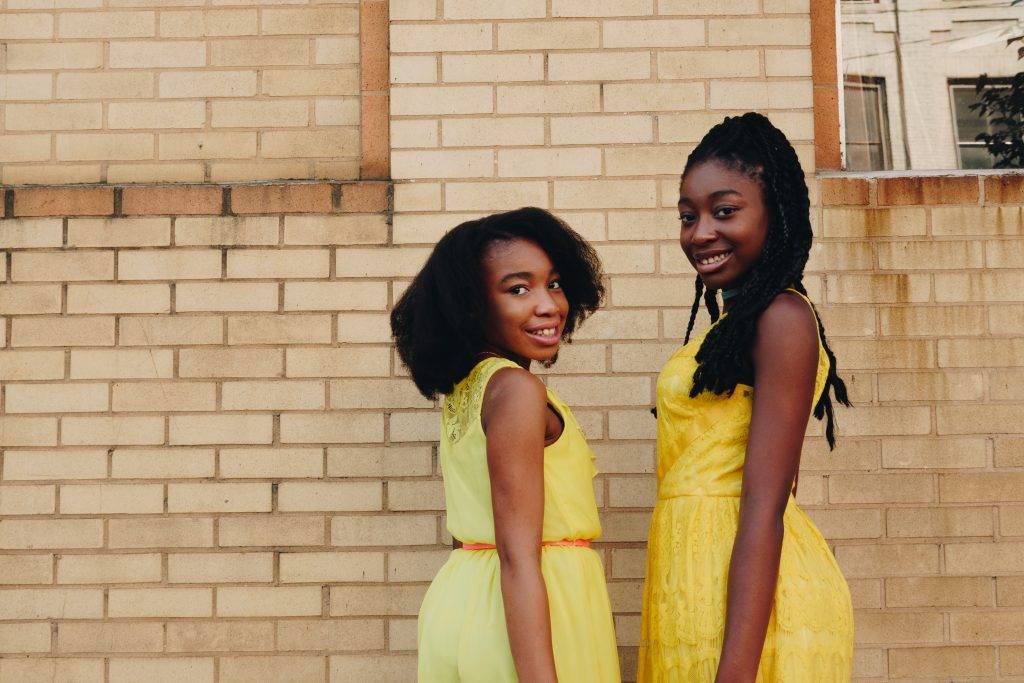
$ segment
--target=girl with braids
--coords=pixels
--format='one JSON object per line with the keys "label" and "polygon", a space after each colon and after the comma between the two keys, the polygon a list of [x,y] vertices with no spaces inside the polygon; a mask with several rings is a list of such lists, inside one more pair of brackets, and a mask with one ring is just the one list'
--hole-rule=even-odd
{"label": "girl with braids", "polygon": [[[831,390],[839,403],[850,405],[820,321],[801,281],[812,240],[807,186],[796,153],[784,135],[761,114],[749,113],[714,126],[687,159],[680,186],[681,247],[697,272],[695,297],[683,347],[666,363],[657,381],[658,497],[650,528],[638,676],[640,682],[843,682],[851,680],[853,624],[849,589],[824,539],[793,499],[803,439],[810,414],[825,420],[828,444],[835,445]],[[713,322],[709,330],[690,338],[702,293]],[[720,290],[725,304],[721,316],[716,296]]]}
{"label": "girl with braids", "polygon": [[532,362],[553,365],[560,346],[600,303],[604,293],[600,263],[594,250],[562,221],[540,208],[524,208],[463,223],[443,236],[392,312],[391,324],[398,352],[422,395],[432,399],[444,393],[438,461],[444,478],[448,530],[456,546],[425,595],[418,619],[419,683],[486,683],[543,682],[618,683],[619,669],[612,616],[600,557],[589,545],[601,533],[593,487],[594,457],[570,409],[529,370]]}

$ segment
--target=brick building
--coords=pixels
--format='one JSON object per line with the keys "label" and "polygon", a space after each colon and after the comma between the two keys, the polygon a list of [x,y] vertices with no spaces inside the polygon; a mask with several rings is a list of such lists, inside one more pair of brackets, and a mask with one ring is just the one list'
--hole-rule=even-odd
{"label": "brick building", "polygon": [[799,496],[833,546],[855,596],[858,680],[1024,679],[1024,177],[1014,174],[859,176],[841,173],[836,13],[827,0],[368,0],[346,3],[273,0],[4,0],[0,5],[0,177],[3,183],[0,274],[0,681],[413,680],[416,612],[425,587],[448,552],[436,458],[437,411],[415,392],[389,346],[387,311],[441,233],[465,218],[531,203],[555,211],[596,244],[608,273],[609,298],[547,378],[574,410],[592,443],[602,474],[594,481],[604,527],[603,553],[627,680],[634,670],[646,525],[653,496],[653,378],[684,330],[694,278],[677,247],[676,178],[689,148],[723,115],[755,108],[768,114],[792,139],[809,174],[817,238],[805,284],[820,307],[856,407],[839,412],[840,447],[828,454],[817,421],[808,428]]}

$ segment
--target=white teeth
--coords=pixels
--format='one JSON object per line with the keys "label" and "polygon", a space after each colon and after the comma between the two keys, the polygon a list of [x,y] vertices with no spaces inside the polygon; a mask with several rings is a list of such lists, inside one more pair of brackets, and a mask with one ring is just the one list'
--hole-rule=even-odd
{"label": "white teeth", "polygon": [[720,254],[703,259],[698,260],[698,263],[702,265],[708,265],[716,263],[721,261],[725,259],[729,254],[729,252],[725,252]]}
{"label": "white teeth", "polygon": [[544,337],[553,337],[556,333],[556,328],[545,328],[545,329],[533,331],[531,334]]}

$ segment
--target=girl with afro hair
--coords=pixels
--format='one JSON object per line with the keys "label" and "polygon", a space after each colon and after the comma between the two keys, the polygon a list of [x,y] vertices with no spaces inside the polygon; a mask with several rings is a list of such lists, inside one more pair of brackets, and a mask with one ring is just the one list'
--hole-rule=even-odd
{"label": "girl with afro hair", "polygon": [[595,460],[570,409],[529,370],[533,361],[549,366],[580,323],[599,306],[603,295],[600,262],[591,247],[564,223],[542,209],[526,208],[463,223],[445,234],[397,305],[390,321],[400,356],[422,394],[432,399],[443,393],[439,463],[443,474],[448,527],[456,546],[425,594],[418,621],[419,683],[528,681],[599,683],[620,680],[612,616],[601,560],[588,544],[601,533],[592,484]]}

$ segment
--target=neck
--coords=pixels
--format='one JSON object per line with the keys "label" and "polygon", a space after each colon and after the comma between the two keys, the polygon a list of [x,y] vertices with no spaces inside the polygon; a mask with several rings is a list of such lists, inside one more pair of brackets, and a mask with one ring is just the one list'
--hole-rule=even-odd
{"label": "neck", "polygon": [[531,360],[506,351],[491,345],[487,345],[481,351],[478,356],[481,360],[488,357],[498,357],[510,360],[525,369],[530,370]]}
{"label": "neck", "polygon": [[723,301],[723,310],[727,312],[732,306],[735,300],[735,297],[739,294],[740,290],[739,286],[720,289]]}

